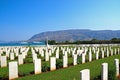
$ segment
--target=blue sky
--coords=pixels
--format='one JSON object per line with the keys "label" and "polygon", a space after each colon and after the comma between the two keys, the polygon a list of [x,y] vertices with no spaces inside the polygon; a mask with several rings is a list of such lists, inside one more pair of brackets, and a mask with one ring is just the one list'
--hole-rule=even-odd
{"label": "blue sky", "polygon": [[101,30],[120,30],[120,0],[0,0],[0,40],[9,41],[22,40],[26,40],[33,36],[35,34],[36,34],[47,31],[63,30],[70,29],[82,29]]}

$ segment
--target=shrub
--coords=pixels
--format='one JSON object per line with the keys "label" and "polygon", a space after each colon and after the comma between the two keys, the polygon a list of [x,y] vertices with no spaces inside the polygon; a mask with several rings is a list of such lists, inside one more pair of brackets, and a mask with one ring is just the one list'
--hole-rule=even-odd
{"label": "shrub", "polygon": [[80,64],[82,63],[82,57],[78,55],[77,58],[77,63]]}
{"label": "shrub", "polygon": [[56,62],[56,68],[58,69],[63,67],[63,63],[62,60],[58,59]]}
{"label": "shrub", "polygon": [[50,67],[45,63],[46,64],[42,65],[42,72],[46,72],[50,70]]}
{"label": "shrub", "polygon": [[62,59],[63,59],[63,53],[61,51],[59,54],[59,58]]}
{"label": "shrub", "polygon": [[109,70],[108,73],[108,80],[116,80],[116,72],[114,71],[116,71],[114,67],[113,69]]}
{"label": "shrub", "polygon": [[101,75],[99,75],[92,80],[101,80]]}
{"label": "shrub", "polygon": [[24,61],[24,63],[32,63],[33,62],[32,58],[25,58]]}
{"label": "shrub", "polygon": [[29,72],[23,73],[25,72],[18,72],[18,75],[21,77],[26,76],[30,74]]}

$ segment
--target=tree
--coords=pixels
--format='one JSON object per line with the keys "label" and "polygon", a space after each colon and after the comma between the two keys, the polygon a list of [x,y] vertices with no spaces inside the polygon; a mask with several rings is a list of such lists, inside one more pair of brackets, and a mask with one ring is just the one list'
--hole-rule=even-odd
{"label": "tree", "polygon": [[53,45],[57,44],[56,43],[56,41],[54,40],[48,40],[48,44]]}
{"label": "tree", "polygon": [[111,41],[115,41],[119,39],[116,38],[112,38]]}

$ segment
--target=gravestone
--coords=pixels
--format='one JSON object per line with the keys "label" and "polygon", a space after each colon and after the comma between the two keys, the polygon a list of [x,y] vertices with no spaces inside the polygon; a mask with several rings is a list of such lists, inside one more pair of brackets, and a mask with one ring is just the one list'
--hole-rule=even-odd
{"label": "gravestone", "polygon": [[115,61],[116,72],[116,76],[119,76],[119,59],[115,59],[114,61]]}
{"label": "gravestone", "polygon": [[1,56],[1,67],[7,67],[7,57],[5,56]]}
{"label": "gravestone", "polygon": [[14,53],[10,53],[10,60],[14,60]]}
{"label": "gravestone", "polygon": [[97,51],[96,54],[96,60],[100,59],[99,58],[99,51]]}
{"label": "gravestone", "polygon": [[41,59],[35,59],[34,62],[34,70],[35,74],[37,74],[41,73]]}
{"label": "gravestone", "polygon": [[32,53],[33,63],[36,58],[37,60],[37,54],[36,53]]}
{"label": "gravestone", "polygon": [[49,61],[49,56],[48,49],[46,49],[45,57],[45,61]]}
{"label": "gravestone", "polygon": [[111,48],[111,56],[113,56],[113,50]]}
{"label": "gravestone", "polygon": [[23,64],[23,55],[21,54],[22,55],[18,55],[18,63],[19,65]]}
{"label": "gravestone", "polygon": [[18,78],[18,65],[16,61],[12,61],[14,62],[9,62],[9,80],[13,79]]}
{"label": "gravestone", "polygon": [[80,72],[80,80],[90,80],[90,70],[89,69],[85,69],[81,71]]}
{"label": "gravestone", "polygon": [[56,50],[56,58],[59,59],[59,50]]}
{"label": "gravestone", "polygon": [[90,49],[89,54],[89,62],[93,61],[92,60],[92,53]]}
{"label": "gravestone", "polygon": [[66,67],[68,67],[68,57],[67,56],[63,56],[63,65],[64,69]]}
{"label": "gravestone", "polygon": [[109,57],[109,51],[107,47],[107,57]]}
{"label": "gravestone", "polygon": [[102,71],[101,76],[101,80],[108,80],[108,63],[102,63]]}
{"label": "gravestone", "polygon": [[101,53],[102,51],[102,58],[104,58],[104,51],[102,49]]}
{"label": "gravestone", "polygon": [[73,65],[77,65],[77,54],[74,54],[73,57]]}
{"label": "gravestone", "polygon": [[85,63],[85,54],[83,52],[82,57],[82,63]]}
{"label": "gravestone", "polygon": [[51,71],[56,70],[56,58],[55,57],[51,57],[50,60],[50,69]]}

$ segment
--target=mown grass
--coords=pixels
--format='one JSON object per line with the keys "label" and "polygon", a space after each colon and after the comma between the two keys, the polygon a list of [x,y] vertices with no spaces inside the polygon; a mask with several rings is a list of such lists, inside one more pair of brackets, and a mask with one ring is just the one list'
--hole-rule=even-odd
{"label": "mown grass", "polygon": [[[80,74],[79,74],[81,70],[86,69],[90,69],[90,74],[91,80],[92,80],[96,77],[100,75],[101,71],[101,64],[105,62],[107,62],[109,66],[109,70],[110,70],[114,67],[115,67],[114,63],[114,59],[116,58],[120,59],[120,55],[113,55],[115,56],[111,56],[107,58],[107,57],[103,59],[95,60],[91,62],[83,63],[85,64],[80,64],[75,66],[71,66],[67,68],[61,69],[55,70],[57,71],[46,72],[36,75],[31,75],[23,77],[17,78],[17,80],[79,80],[80,76],[79,78]],[[26,66],[21,67],[23,66],[20,67],[25,71],[27,71],[26,67],[25,69],[24,67]],[[28,69],[29,67],[31,71],[31,66],[29,65],[27,65]]]}

